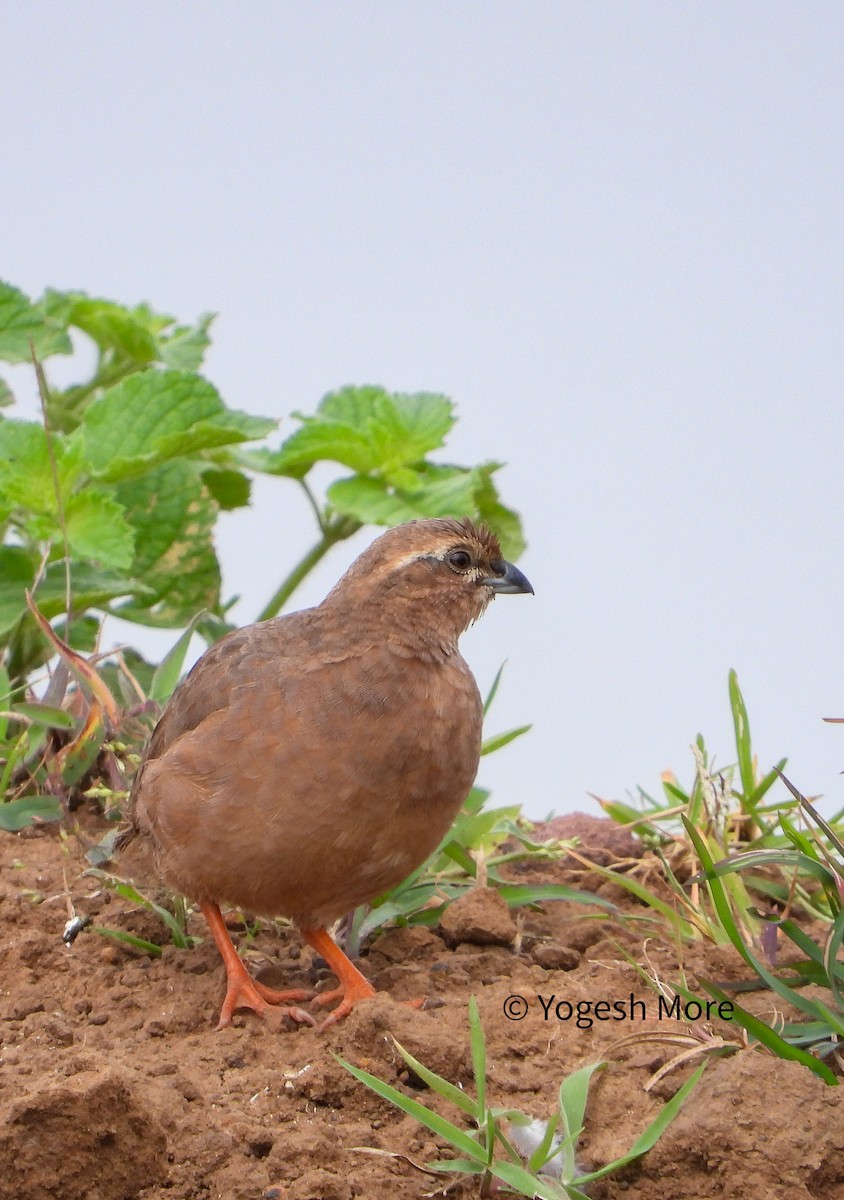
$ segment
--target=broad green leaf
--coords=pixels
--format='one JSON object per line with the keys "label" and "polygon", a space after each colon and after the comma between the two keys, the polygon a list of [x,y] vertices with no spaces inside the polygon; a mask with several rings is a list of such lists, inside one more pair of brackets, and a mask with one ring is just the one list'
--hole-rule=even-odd
{"label": "broad green leaf", "polygon": [[0,830],[8,832],[17,832],[39,821],[55,821],[60,819],[62,815],[61,803],[57,797],[48,795],[37,796],[33,795],[0,804]]}
{"label": "broad green leaf", "polygon": [[251,480],[240,471],[228,469],[214,469],[205,470],[202,474],[202,479],[214,499],[222,510],[228,511],[249,505],[251,492]]}
{"label": "broad green leaf", "polygon": [[[33,587],[38,565],[36,557],[20,547],[4,546],[0,548],[0,637],[13,628],[26,613],[25,590]],[[99,608],[116,598],[132,595],[142,597],[152,595],[146,585],[120,574],[82,562],[73,562],[71,573],[72,595],[75,610],[80,613],[89,608]],[[64,559],[49,564],[37,590],[36,601],[41,612],[49,619],[65,612],[65,582]]]}
{"label": "broad green leaf", "polygon": [[135,534],[136,550],[131,572],[151,589],[151,597],[122,607],[119,614],[141,623],[169,627],[185,624],[201,609],[217,610],[219,604],[220,570],[211,537],[217,510],[213,500],[190,464],[178,460],[158,467],[141,478],[121,483],[115,493]]}
{"label": "broad green leaf", "polygon": [[140,364],[154,363],[158,356],[158,348],[156,338],[141,315],[113,302],[79,295],[71,305],[68,318],[70,324],[80,329],[93,339],[101,349],[114,351],[121,356]]}
{"label": "broad green leaf", "polygon": [[413,493],[393,490],[385,481],[366,476],[358,476],[337,481],[328,488],[327,499],[337,511],[366,523],[385,525],[393,525],[424,517],[457,517],[475,514],[474,497],[478,481],[477,473],[473,470],[450,469],[446,477],[431,470],[425,475],[419,474],[420,486]]}
{"label": "broad green leaf", "polygon": [[[38,423],[0,417],[0,497],[7,508],[21,507],[26,515],[56,517],[58,509],[56,494],[56,486],[46,434],[42,426]],[[82,469],[81,446],[77,441],[53,434],[52,443],[59,488],[63,497],[67,497],[80,477]],[[44,536],[57,527],[51,521],[45,527]]]}
{"label": "broad green leaf", "polygon": [[4,379],[0,378],[0,407],[7,407],[11,405],[15,402],[15,398],[10,387]]}
{"label": "broad green leaf", "polygon": [[[127,595],[145,596],[149,594],[149,587],[138,579],[85,562],[71,562],[71,587],[74,611],[81,612],[88,608],[103,608],[110,600]],[[40,611],[49,619],[65,612],[65,574],[64,559],[49,564],[35,598]]]}
{"label": "broad green leaf", "polygon": [[265,458],[269,473],[299,475],[303,474],[317,461],[326,460],[338,462],[358,472],[369,472],[377,465],[375,452],[366,432],[339,423],[309,418],[306,424],[287,439],[279,450]]}
{"label": "broad green leaf", "polygon": [[413,395],[392,394],[379,387],[365,386],[344,388],[323,398],[315,416],[301,416],[303,427],[286,440],[266,468],[281,474],[304,474],[316,461],[327,460],[338,462],[359,473],[390,473],[421,461],[428,452],[441,446],[445,436],[454,423],[451,402],[445,397],[421,393]]}
{"label": "broad green leaf", "polygon": [[38,562],[37,557],[21,547],[11,546],[0,546],[0,636],[6,633],[18,622],[25,611],[25,589],[31,587],[37,570]]}
{"label": "broad green leaf", "polygon": [[196,375],[171,369],[142,371],[127,378],[93,401],[86,411],[82,425],[87,460],[94,474],[103,480],[118,481],[142,475],[169,459],[262,436],[275,426],[275,422],[227,410],[215,388],[206,380]]}
{"label": "broad green leaf", "polygon": [[0,280],[0,359],[13,363],[31,362],[31,341],[37,355],[42,360],[54,354],[70,354],[73,348],[66,330],[50,318],[37,306],[32,304],[22,291]]}
{"label": "broad green leaf", "polygon": [[502,464],[494,463],[487,463],[476,469],[481,481],[475,495],[475,501],[478,517],[489,525],[499,539],[505,559],[516,560],[523,553],[525,546],[520,517],[515,511],[503,505],[500,500],[492,477]]}
{"label": "broad green leaf", "polygon": [[159,338],[160,357],[167,366],[186,371],[197,371],[202,364],[205,352],[210,344],[208,331],[217,314],[205,313],[200,317],[195,326],[178,326],[170,333]]}
{"label": "broad green leaf", "polygon": [[74,555],[98,562],[104,567],[127,570],[132,566],[134,551],[134,530],[125,518],[123,507],[110,496],[92,487],[69,498],[65,504],[65,519],[69,546]]}

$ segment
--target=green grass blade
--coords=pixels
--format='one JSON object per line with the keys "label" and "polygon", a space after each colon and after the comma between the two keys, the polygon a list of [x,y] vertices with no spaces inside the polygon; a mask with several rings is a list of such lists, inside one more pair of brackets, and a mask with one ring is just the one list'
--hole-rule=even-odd
{"label": "green grass blade", "polygon": [[426,1067],[401,1045],[394,1037],[393,1040],[396,1048],[406,1063],[417,1076],[435,1092],[452,1103],[477,1121],[479,1114],[479,1106],[473,1098],[461,1089]]}
{"label": "green grass blade", "polygon": [[844,974],[844,970],[838,960],[838,956],[844,937],[844,910],[837,915],[829,934],[824,952],[824,963],[829,981],[829,986],[836,1004],[840,1010],[844,1010],[844,992],[841,985],[841,978]]}
{"label": "green grass blade", "polygon": [[752,797],[756,787],[748,715],[735,670],[729,672],[729,695],[734,727],[740,777],[745,801],[752,811]]}
{"label": "green grass blade", "polygon": [[132,946],[156,957],[162,955],[162,948],[156,944],[127,932],[98,926],[92,926],[92,931]]}
{"label": "green grass blade", "polygon": [[533,727],[530,723],[522,726],[512,729],[501,734],[495,735],[484,741],[481,748],[481,757],[495,752],[526,733]]}
{"label": "green grass blade", "polygon": [[749,966],[768,986],[785,1000],[811,1017],[817,1017],[817,1006],[790,987],[769,970],[751,952],[737,927],[732,909],[721,881],[714,873],[715,865],[704,840],[684,815],[683,822],[705,872],[711,897],[721,923],[729,939]]}
{"label": "green grass blade", "polygon": [[610,912],[617,912],[617,906],[604,898],[588,892],[558,884],[506,884],[495,887],[497,892],[502,896],[510,907],[517,907],[554,900],[569,901],[575,903],[585,903],[598,906]]}
{"label": "green grass blade", "polygon": [[490,1164],[488,1169],[493,1175],[525,1197],[543,1200],[566,1200],[572,1193],[564,1185],[555,1183],[552,1179],[534,1175],[524,1168],[513,1163],[501,1160]]}
{"label": "green grass blade", "polygon": [[597,1171],[579,1177],[573,1181],[577,1185],[582,1185],[617,1171],[645,1153],[654,1146],[664,1131],[677,1115],[688,1096],[697,1084],[708,1064],[703,1063],[670,1100],[663,1107],[661,1111],[634,1143],[630,1150],[623,1156]]}
{"label": "green grass blade", "polygon": [[472,995],[469,999],[469,1009],[470,1043],[476,1091],[477,1103],[479,1114],[484,1112],[486,1105],[486,1050],[484,1034],[480,1019],[476,998]]}
{"label": "green grass blade", "polygon": [[[814,1056],[796,1046],[762,1020],[739,1005],[725,992],[713,983],[701,979],[701,986],[717,1000],[728,1002],[733,1005],[733,1015],[731,1020],[746,1030],[752,1037],[765,1046],[775,1055],[784,1060],[798,1062],[805,1066],[831,1086],[837,1086],[838,1080],[832,1070]],[[812,1027],[820,1031],[822,1023],[815,1023]]]}
{"label": "green grass blade", "polygon": [[169,699],[179,680],[191,639],[199,622],[208,615],[206,610],[201,610],[192,619],[183,633],[161,661],[153,676],[149,693],[149,698],[163,705]]}
{"label": "green grass blade", "polygon": [[558,1105],[563,1138],[563,1144],[560,1148],[559,1154],[562,1165],[562,1177],[567,1180],[572,1178],[576,1169],[575,1156],[576,1145],[584,1126],[585,1112],[592,1077],[596,1072],[605,1068],[606,1062],[598,1061],[572,1073],[562,1081],[559,1091]]}
{"label": "green grass blade", "polygon": [[505,659],[498,669],[483,705],[483,711],[485,717],[487,715],[496,696],[507,660]]}
{"label": "green grass blade", "polygon": [[357,1079],[371,1090],[417,1121],[436,1135],[446,1140],[472,1162],[486,1169],[486,1157],[482,1147],[463,1130],[418,1102],[406,1096],[395,1088],[368,1072],[354,1066],[340,1056],[334,1055],[335,1059]]}

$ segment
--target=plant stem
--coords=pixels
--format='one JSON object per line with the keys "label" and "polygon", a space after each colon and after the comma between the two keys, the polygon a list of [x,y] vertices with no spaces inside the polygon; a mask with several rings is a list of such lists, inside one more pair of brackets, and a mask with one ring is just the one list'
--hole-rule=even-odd
{"label": "plant stem", "polygon": [[361,523],[351,518],[342,517],[323,525],[323,533],[321,538],[304,556],[278,588],[257,618],[258,621],[267,620],[277,615],[296,589],[336,542],[344,540],[361,528]]}

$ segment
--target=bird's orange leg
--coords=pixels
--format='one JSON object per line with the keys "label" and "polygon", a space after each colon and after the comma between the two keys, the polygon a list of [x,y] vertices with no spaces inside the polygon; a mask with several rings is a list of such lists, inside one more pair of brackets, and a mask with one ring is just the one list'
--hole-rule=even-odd
{"label": "bird's orange leg", "polygon": [[[200,903],[201,908],[226,968],[227,989],[217,1028],[222,1029],[229,1025],[235,1009],[243,1007],[251,1009],[262,1016],[270,1005],[286,1005],[290,1001],[301,1001],[313,998],[313,992],[301,989],[278,992],[266,987],[250,976],[236,951],[218,906],[211,903]],[[287,1006],[282,1008],[282,1012],[296,1022],[315,1025],[314,1017],[300,1008]]]}
{"label": "bird's orange leg", "polygon": [[341,1002],[327,1017],[319,1027],[320,1032],[349,1014],[357,1001],[370,998],[376,994],[374,988],[336,944],[325,929],[307,930],[300,931],[304,939],[325,961],[338,979],[339,987],[318,995],[314,1002],[319,1005],[326,1005],[339,998]]}

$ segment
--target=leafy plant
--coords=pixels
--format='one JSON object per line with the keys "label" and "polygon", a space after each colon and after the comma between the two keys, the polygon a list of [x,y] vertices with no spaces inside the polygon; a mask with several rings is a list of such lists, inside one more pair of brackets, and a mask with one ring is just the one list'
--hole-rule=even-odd
{"label": "leafy plant", "polygon": [[[700,857],[702,871],[732,944],[753,972],[760,986],[766,987],[802,1015],[802,1021],[781,1021],[776,1029],[736,1004],[734,1019],[756,1041],[781,1058],[799,1061],[829,1084],[837,1085],[839,1079],[824,1059],[833,1059],[840,1070],[844,1065],[839,1049],[844,1035],[844,965],[839,958],[844,936],[844,842],[838,833],[786,779],[786,783],[809,822],[809,834],[799,831],[783,813],[781,823],[790,847],[754,850],[716,862],[698,833],[690,825],[688,831]],[[821,945],[790,916],[766,915],[762,919],[792,942],[805,957],[788,963],[787,974],[779,973],[755,953],[733,918],[724,882],[738,873],[772,866],[782,867],[820,884],[829,908],[828,930]],[[701,983],[716,999],[726,999],[724,991],[713,983]],[[802,991],[809,983],[822,990],[822,998]]]}
{"label": "leafy plant", "polygon": [[[43,417],[41,422],[0,415],[0,779],[10,803],[0,809],[0,829],[59,816],[61,800],[88,775],[95,759],[118,735],[125,716],[150,699],[161,703],[175,685],[193,629],[210,642],[230,628],[213,537],[218,513],[247,505],[256,471],[289,479],[313,509],[318,540],[269,597],[261,617],[275,615],[327,550],[368,523],[388,524],[419,516],[473,515],[494,524],[511,558],[523,548],[519,517],[500,502],[493,479],[500,463],[466,467],[430,461],[457,420],[452,403],[444,396],[395,394],[378,387],[347,387],[326,395],[313,415],[297,415],[300,426],[277,447],[257,446],[278,422],[230,409],[201,371],[213,317],[207,313],[189,326],[142,303],[131,308],[79,292],[50,290],[34,302],[10,284],[0,283],[0,360],[16,365],[36,359]],[[158,670],[131,648],[103,659],[96,655],[105,618],[112,615],[139,624],[186,630]],[[55,355],[70,355],[81,340],[92,344],[96,359],[87,379],[63,389],[52,386],[40,364]],[[66,654],[40,697],[35,694],[36,672],[60,650],[52,624],[59,622]],[[327,461],[346,470],[319,498],[311,483],[313,471]],[[15,401],[10,386],[0,378],[0,406]],[[76,669],[93,653],[87,678]]]}
{"label": "leafy plant", "polygon": [[[621,885],[646,907],[637,920],[648,924],[658,933],[667,929],[673,941],[707,940],[726,945],[732,938],[705,880],[695,878],[699,865],[698,840],[712,858],[721,858],[736,849],[777,846],[782,840],[775,825],[781,813],[794,806],[790,801],[764,802],[786,760],[761,777],[752,747],[749,720],[735,671],[729,673],[729,694],[736,746],[736,765],[716,771],[701,735],[692,747],[697,772],[692,787],[683,790],[672,773],[663,777],[663,800],[657,800],[640,789],[641,811],[617,801],[599,801],[608,815],[638,832],[651,854],[623,873],[592,863],[571,851],[587,868]],[[735,876],[724,884],[724,895],[730,906],[731,920],[751,942],[759,942],[765,921],[755,910],[754,894],[781,900],[789,893],[789,880],[772,880],[769,875],[749,873],[747,877]],[[698,838],[690,839],[688,829],[695,829]]]}
{"label": "leafy plant", "polygon": [[[518,516],[501,504],[492,479],[500,464],[465,467],[430,462],[426,455],[441,447],[456,419],[451,402],[441,395],[396,395],[377,387],[346,387],[325,397],[314,415],[298,415],[301,426],[276,449],[247,447],[274,430],[278,422],[229,409],[211,383],[198,373],[209,342],[210,314],[188,327],[144,304],[130,308],[75,292],[49,291],[35,304],[16,288],[0,283],[0,360],[13,363],[70,353],[80,335],[93,341],[97,359],[91,377],[63,390],[43,382],[43,423],[0,417],[0,642],[13,683],[24,681],[49,652],[25,611],[24,592],[29,587],[48,619],[72,612],[71,640],[76,649],[91,648],[99,631],[100,617],[80,625],[82,615],[113,613],[136,623],[178,628],[205,609],[201,632],[211,639],[227,629],[213,530],[218,511],[247,505],[254,472],[286,477],[296,483],[312,507],[319,531],[315,546],[277,588],[261,616],[275,615],[318,560],[335,544],[368,523],[393,524],[413,517],[473,514],[490,520],[513,555],[523,547]],[[329,485],[324,500],[318,501],[307,479],[313,468],[326,460],[352,471]],[[2,383],[2,402],[11,403],[11,388]]]}
{"label": "leafy plant", "polygon": [[458,1157],[426,1164],[427,1171],[478,1177],[480,1196],[488,1196],[496,1179],[517,1195],[545,1200],[585,1200],[583,1186],[615,1172],[650,1150],[676,1115],[703,1072],[705,1064],[697,1069],[624,1155],[596,1171],[581,1173],[574,1156],[582,1133],[590,1085],[595,1075],[607,1065],[600,1062],[581,1068],[564,1079],[560,1087],[557,1110],[544,1122],[515,1109],[494,1107],[488,1103],[485,1039],[474,995],[469,1000],[469,1022],[474,1081],[474,1096],[424,1066],[394,1039],[395,1047],[417,1079],[468,1117],[474,1128],[468,1131],[384,1081],[338,1056],[338,1060],[356,1079],[451,1145]]}

